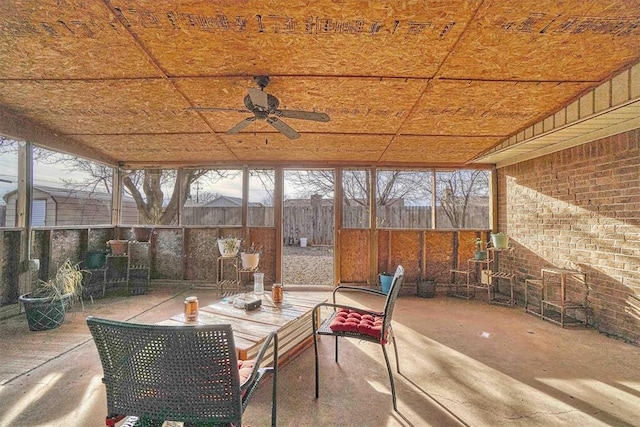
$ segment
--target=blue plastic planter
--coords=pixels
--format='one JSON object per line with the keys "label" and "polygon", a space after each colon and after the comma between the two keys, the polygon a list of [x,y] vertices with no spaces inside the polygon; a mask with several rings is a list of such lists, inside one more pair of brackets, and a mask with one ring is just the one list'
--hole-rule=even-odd
{"label": "blue plastic planter", "polygon": [[389,291],[393,280],[394,275],[379,274],[379,278],[382,290],[383,293],[388,294]]}

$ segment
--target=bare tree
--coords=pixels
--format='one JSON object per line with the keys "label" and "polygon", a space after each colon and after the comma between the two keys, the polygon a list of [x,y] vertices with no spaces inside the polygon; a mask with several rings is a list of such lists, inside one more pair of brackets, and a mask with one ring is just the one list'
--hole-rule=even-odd
{"label": "bare tree", "polygon": [[[385,206],[395,203],[399,200],[417,200],[423,196],[424,178],[421,173],[403,170],[384,170],[377,173],[378,178],[376,189],[376,203],[381,206]],[[335,175],[333,170],[309,170],[307,171],[291,171],[287,177],[296,188],[296,196],[307,198],[314,194],[319,194],[326,197],[333,193],[335,186]],[[371,181],[371,173],[367,168],[360,170],[345,170],[343,174],[343,201],[346,207],[357,205],[368,206]]]}
{"label": "bare tree", "polygon": [[[459,228],[465,228],[469,221],[472,209],[488,211],[489,171],[485,170],[422,171],[414,170],[379,170],[377,174],[376,189],[376,203],[378,207],[406,204],[432,206],[434,198],[437,207],[444,213],[450,224],[445,224],[441,221],[440,226]],[[310,171],[291,171],[288,178],[296,187],[298,196],[308,197],[312,194],[320,194],[325,197],[333,192],[335,183],[333,170],[312,170]],[[371,169],[350,170],[346,168],[343,173],[343,203],[345,207],[358,206],[368,206],[371,181]],[[376,219],[381,224],[394,223],[391,219],[385,218],[380,209],[378,213],[384,217]],[[432,179],[436,181],[436,195],[433,194]]]}
{"label": "bare tree", "polygon": [[260,201],[266,206],[274,206],[274,200],[275,196],[274,192],[275,186],[275,169],[250,169],[250,177],[255,178],[259,182],[262,189],[266,191],[267,195]]}
{"label": "bare tree", "polygon": [[[181,201],[185,201],[189,198],[191,185],[197,180],[206,175],[209,180],[214,182],[225,177],[232,177],[237,171],[195,169],[163,170],[159,169],[149,169],[145,170],[124,170],[122,182],[127,192],[134,200],[137,206],[141,222],[147,224],[158,224],[167,225],[175,222]],[[69,176],[60,179],[67,189],[112,193],[113,167],[71,155],[51,151],[35,146],[34,151],[34,163],[57,165],[64,171],[70,172]],[[17,144],[11,140],[0,137],[0,154],[17,150]],[[74,177],[74,173],[81,178]]]}
{"label": "bare tree", "polygon": [[449,220],[453,228],[465,228],[469,217],[468,212],[471,206],[480,206],[485,205],[488,209],[489,172],[485,170],[458,170],[449,172],[436,172],[436,186],[437,190],[436,197],[437,204],[441,207]]}
{"label": "bare tree", "polygon": [[285,179],[290,182],[294,188],[294,197],[303,198],[308,198],[312,195],[317,194],[326,197],[333,193],[335,184],[334,172],[331,168],[327,170],[302,170],[286,171]]}
{"label": "bare tree", "polygon": [[[198,194],[197,194],[195,199],[197,204],[198,203],[207,203],[214,200],[219,197],[221,196],[221,194],[217,192],[203,191]],[[191,198],[193,198],[193,195],[190,195]],[[197,184],[197,180],[195,183]]]}

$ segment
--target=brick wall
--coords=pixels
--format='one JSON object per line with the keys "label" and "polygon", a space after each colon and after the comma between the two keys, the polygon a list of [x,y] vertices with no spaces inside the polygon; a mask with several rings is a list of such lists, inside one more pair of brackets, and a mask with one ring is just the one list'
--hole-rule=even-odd
{"label": "brick wall", "polygon": [[[516,248],[512,256],[501,260],[501,267],[515,270],[518,274],[518,299],[523,300],[524,278],[540,277],[540,268],[549,266],[578,269],[587,273],[591,313],[589,323],[603,332],[640,344],[640,129],[632,131],[503,168],[498,170],[499,230],[510,234],[511,243]],[[569,283],[569,296],[574,296],[580,290],[577,284]]]}

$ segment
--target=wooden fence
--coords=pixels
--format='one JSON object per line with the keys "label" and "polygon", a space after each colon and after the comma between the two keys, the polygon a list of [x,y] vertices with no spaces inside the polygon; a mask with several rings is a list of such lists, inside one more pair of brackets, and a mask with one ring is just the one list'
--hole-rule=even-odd
{"label": "wooden fence", "polygon": [[[283,236],[285,244],[298,244],[300,237],[307,237],[309,244],[324,245],[332,245],[334,230],[334,210],[332,206],[288,206],[283,208]],[[431,208],[424,206],[383,206],[378,208],[378,228],[387,228],[432,229]],[[182,225],[199,225],[218,226],[241,225],[241,207],[188,207],[183,210]],[[369,211],[365,206],[343,207],[343,228],[367,228],[369,224]],[[473,206],[468,208],[465,228],[478,229],[485,229],[490,228],[488,207]],[[265,226],[270,227],[274,226],[274,212],[272,207],[249,207],[248,225],[256,227]],[[437,208],[437,220],[438,228],[453,228],[449,219],[441,208]]]}

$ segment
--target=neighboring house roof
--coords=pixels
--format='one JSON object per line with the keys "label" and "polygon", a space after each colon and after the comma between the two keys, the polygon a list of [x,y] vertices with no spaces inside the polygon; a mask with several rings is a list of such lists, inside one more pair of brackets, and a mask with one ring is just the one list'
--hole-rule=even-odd
{"label": "neighboring house roof", "polygon": [[[219,196],[214,199],[210,201],[203,204],[197,204],[192,206],[209,207],[242,207],[242,199],[237,197],[225,196]],[[250,207],[260,207],[264,205],[261,203],[253,202],[249,202],[248,205]]]}
{"label": "neighboring house roof", "polygon": [[241,198],[226,196],[219,196],[214,199],[202,204],[202,206],[207,207],[240,207],[242,203],[242,199]]}
{"label": "neighboring house roof", "polygon": [[[311,200],[308,198],[304,198],[306,199],[288,199],[284,200],[284,206],[298,206],[302,207],[307,206],[312,206]],[[319,205],[322,206],[333,206],[333,199],[321,199]]]}
{"label": "neighboring house roof", "polygon": [[[42,192],[46,193],[54,199],[72,198],[89,199],[111,201],[112,197],[111,193],[101,192],[95,191],[79,190],[71,188],[63,188],[47,186],[33,186],[34,190],[38,190]],[[3,197],[6,203],[10,197],[15,195],[18,190],[16,189],[5,194]],[[124,197],[125,200],[129,201],[133,201],[132,197]]]}
{"label": "neighboring house roof", "polygon": [[[310,198],[306,198],[304,199],[287,199],[283,202],[285,206],[314,206],[314,204]],[[395,198],[386,203],[387,206],[404,206],[404,198]],[[315,200],[319,200],[319,206],[333,206],[334,203],[332,198],[324,198]],[[366,199],[350,199],[351,205],[355,206],[366,205],[367,202]]]}

